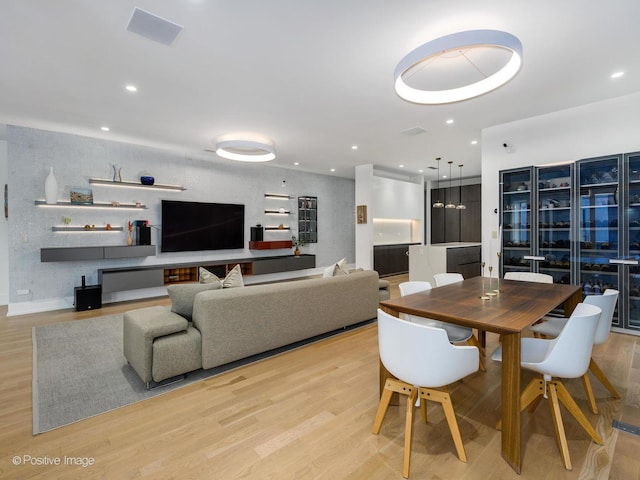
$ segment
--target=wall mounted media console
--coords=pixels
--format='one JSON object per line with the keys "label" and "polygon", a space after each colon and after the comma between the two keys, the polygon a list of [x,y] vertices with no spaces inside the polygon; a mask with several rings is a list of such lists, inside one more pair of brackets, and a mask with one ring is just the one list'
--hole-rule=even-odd
{"label": "wall mounted media console", "polygon": [[243,275],[257,275],[315,268],[315,255],[304,254],[299,256],[292,255],[268,257],[234,259],[178,264],[156,265],[103,269],[98,270],[98,277],[103,293],[110,293],[120,291],[163,286],[171,284],[198,281],[198,271],[201,266],[223,279],[235,265],[240,265]]}

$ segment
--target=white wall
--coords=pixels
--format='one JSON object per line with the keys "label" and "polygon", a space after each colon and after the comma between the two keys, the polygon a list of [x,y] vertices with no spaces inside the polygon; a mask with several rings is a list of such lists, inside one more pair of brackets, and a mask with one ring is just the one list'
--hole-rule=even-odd
{"label": "white wall", "polygon": [[[344,257],[351,263],[355,261],[354,208],[355,181],[334,176],[314,174],[262,164],[225,161],[212,156],[193,157],[155,148],[14,126],[9,126],[7,132],[7,156],[10,212],[8,226],[9,315],[13,314],[72,307],[74,287],[80,284],[81,275],[85,275],[88,284],[98,283],[98,269],[131,266],[181,263],[292,254],[292,250],[248,250],[250,225],[274,223],[264,215],[268,204],[264,193],[284,193],[294,197],[308,195],[318,197],[318,243],[302,246],[303,253],[315,254],[318,270]],[[51,227],[62,223],[62,216],[70,216],[72,225],[126,225],[128,220],[144,219],[161,228],[161,199],[245,204],[245,249],[198,252],[164,253],[142,258],[65,262],[40,262],[40,249],[44,247],[67,247],[101,245],[126,245],[126,232],[54,233]],[[34,205],[34,200],[44,199],[44,182],[51,166],[58,181],[58,199],[68,199],[71,186],[92,188],[95,202],[144,203],[148,209],[137,212],[114,209],[45,208]],[[89,183],[89,178],[111,178],[112,163],[122,165],[123,180],[137,180],[144,170],[155,176],[156,182],[184,185],[188,190],[180,192],[103,187]],[[297,233],[297,203],[294,198],[286,205],[293,213],[286,218],[293,231],[265,232],[265,240],[286,240]],[[103,296],[105,302],[149,296],[153,293],[136,290]],[[151,243],[159,245],[159,236],[154,228]],[[286,180],[286,188],[282,188],[282,180]],[[300,275],[316,272],[300,271]],[[248,283],[258,280],[247,277]]]}
{"label": "white wall", "polygon": [[[7,305],[9,301],[9,271],[8,248],[8,220],[4,215],[4,208],[3,206],[0,215],[0,305]],[[4,185],[8,184],[7,149],[7,142],[0,139],[0,195],[2,199],[1,203],[4,205]]]}
{"label": "white wall", "polygon": [[[498,172],[502,170],[534,165],[539,166],[607,155],[640,151],[640,92],[606,101],[599,102],[484,129],[482,136],[482,203],[483,259],[497,267],[497,246],[498,216],[494,211],[499,206],[499,183]],[[511,145],[512,151],[508,153],[501,145],[506,142]]]}

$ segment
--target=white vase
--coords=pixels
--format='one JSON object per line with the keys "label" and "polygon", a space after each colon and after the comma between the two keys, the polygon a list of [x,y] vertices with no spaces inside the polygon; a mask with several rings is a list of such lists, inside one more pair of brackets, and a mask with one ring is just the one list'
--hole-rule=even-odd
{"label": "white vase", "polygon": [[47,204],[57,204],[58,184],[56,178],[53,172],[53,167],[50,167],[50,172],[45,181],[45,198]]}

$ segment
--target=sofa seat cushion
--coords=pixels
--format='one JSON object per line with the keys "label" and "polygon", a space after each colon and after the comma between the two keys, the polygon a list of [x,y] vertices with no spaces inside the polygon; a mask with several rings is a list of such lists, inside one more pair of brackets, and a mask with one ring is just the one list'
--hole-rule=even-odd
{"label": "sofa seat cushion", "polygon": [[190,325],[187,329],[176,333],[158,338],[153,343],[153,352],[152,377],[155,382],[159,382],[166,379],[189,372],[200,369],[202,365],[201,344],[201,336],[199,331]]}
{"label": "sofa seat cushion", "polygon": [[379,301],[384,301],[389,299],[390,297],[390,283],[388,280],[380,279],[378,280],[379,284]]}
{"label": "sofa seat cushion", "polygon": [[144,382],[152,381],[152,358],[153,354],[152,345],[157,338],[163,337],[187,330],[189,326],[189,322],[181,316],[170,311],[167,307],[153,306],[129,311],[124,314],[123,325],[123,352],[125,357]]}

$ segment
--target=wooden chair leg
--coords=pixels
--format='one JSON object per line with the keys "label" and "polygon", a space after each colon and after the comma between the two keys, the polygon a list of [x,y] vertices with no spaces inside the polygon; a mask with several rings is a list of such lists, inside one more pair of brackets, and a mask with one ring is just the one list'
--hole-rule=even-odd
{"label": "wooden chair leg", "polygon": [[601,445],[604,443],[591,424],[587,419],[567,390],[565,386],[558,379],[548,383],[554,386],[554,391],[557,391],[558,398],[571,414],[580,424],[595,442]]}
{"label": "wooden chair leg", "polygon": [[565,467],[568,470],[572,470],[572,466],[569,454],[568,445],[560,410],[558,394],[556,388],[557,382],[548,382],[547,386],[548,388],[549,404],[556,433],[556,437],[561,456]]}
{"label": "wooden chair leg", "polygon": [[605,375],[593,359],[592,357],[590,360],[589,369],[594,375],[609,391],[615,399],[620,399],[621,396]]}
{"label": "wooden chair leg", "polygon": [[442,389],[420,388],[420,395],[422,399],[427,399],[438,402],[442,405],[459,459],[463,462],[467,462],[466,454],[453,407],[448,389],[446,387]]}
{"label": "wooden chair leg", "polygon": [[425,399],[420,396],[420,406],[423,423],[427,424],[427,404],[426,399]]}
{"label": "wooden chair leg", "polygon": [[586,392],[587,399],[590,406],[591,410],[594,414],[598,414],[598,409],[596,403],[589,376],[587,371],[581,378],[585,392]]}
{"label": "wooden chair leg", "polygon": [[389,389],[385,385],[379,404],[377,412],[375,417],[374,424],[372,429],[372,433],[376,435],[379,433],[383,420],[385,416],[392,396],[394,392],[393,390]]}
{"label": "wooden chair leg", "polygon": [[409,478],[412,436],[413,418],[414,407],[418,392],[416,388],[413,388],[410,392],[407,399],[406,404],[405,429],[404,457],[403,460],[403,478]]}

